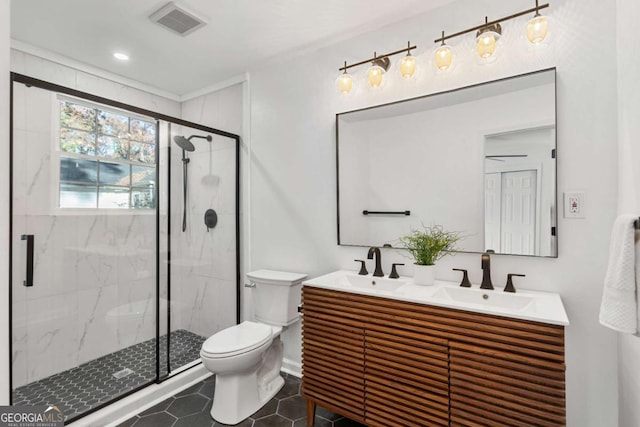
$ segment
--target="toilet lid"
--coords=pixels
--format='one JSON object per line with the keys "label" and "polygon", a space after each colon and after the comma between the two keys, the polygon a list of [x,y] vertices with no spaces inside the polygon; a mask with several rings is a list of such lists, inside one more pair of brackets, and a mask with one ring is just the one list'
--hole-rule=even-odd
{"label": "toilet lid", "polygon": [[249,351],[260,346],[269,341],[272,337],[272,328],[264,324],[246,321],[238,325],[227,328],[215,334],[206,340],[202,346],[202,352],[213,357],[221,357],[234,355]]}

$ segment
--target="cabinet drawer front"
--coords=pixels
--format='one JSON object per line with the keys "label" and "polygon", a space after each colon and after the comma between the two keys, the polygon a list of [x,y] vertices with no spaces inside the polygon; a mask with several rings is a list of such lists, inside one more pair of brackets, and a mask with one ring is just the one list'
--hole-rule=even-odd
{"label": "cabinet drawer front", "polygon": [[456,396],[455,401],[452,395],[452,400],[450,412],[452,426],[471,427],[562,427],[566,426],[566,421],[554,421],[520,413],[516,411],[508,410],[491,405],[487,405],[482,403],[469,403],[460,401]]}
{"label": "cabinet drawer front", "polygon": [[365,340],[368,348],[387,349],[390,354],[401,354],[405,357],[418,361],[425,361],[443,366],[447,366],[448,354],[448,349],[446,343],[444,345],[425,343],[413,334],[409,335],[400,329],[396,329],[395,333],[391,334],[377,331],[371,328],[367,328]]}
{"label": "cabinet drawer front", "polygon": [[418,369],[400,364],[395,362],[389,361],[387,356],[383,354],[377,356],[372,353],[368,353],[365,368],[365,373],[407,384],[436,393],[446,395],[448,392],[448,370],[435,367],[431,367],[425,364],[423,369]]}
{"label": "cabinet drawer front", "polygon": [[347,417],[355,421],[364,422],[364,402],[360,399],[354,399],[341,393],[337,393],[333,390],[327,388],[319,387],[314,384],[303,382],[302,392],[304,397],[312,400],[322,407]]}
{"label": "cabinet drawer front", "polygon": [[389,380],[367,375],[366,419],[375,421],[379,424],[391,420],[396,422],[385,425],[392,426],[402,425],[411,426],[448,426],[448,396],[437,396],[427,391],[403,384],[399,384]]}
{"label": "cabinet drawer front", "polygon": [[305,397],[311,399],[321,406],[360,422],[364,422],[365,402],[364,359],[364,329],[362,323],[348,316],[349,309],[341,305],[339,299],[332,304],[318,299],[304,287],[303,295],[304,313],[302,321],[302,369],[303,379],[302,392]]}
{"label": "cabinet drawer front", "polygon": [[547,427],[566,426],[564,363],[552,363],[540,359],[451,342],[450,346],[450,363],[451,416],[452,422],[465,426],[486,425],[490,427],[497,425],[524,427],[538,426]]}
{"label": "cabinet drawer front", "polygon": [[376,361],[368,361],[365,370],[367,376],[383,379],[400,384],[406,385],[432,393],[446,396],[448,393],[448,377],[439,373],[435,374],[430,372],[416,371],[412,372],[394,367],[389,367],[389,365],[384,363],[376,363]]}

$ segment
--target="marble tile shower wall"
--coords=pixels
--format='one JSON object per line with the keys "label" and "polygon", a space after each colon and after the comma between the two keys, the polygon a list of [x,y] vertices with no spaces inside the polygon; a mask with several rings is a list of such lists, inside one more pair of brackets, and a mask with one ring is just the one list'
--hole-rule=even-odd
{"label": "marble tile shower wall", "polygon": [[[155,336],[155,215],[144,214],[130,215],[56,215],[52,210],[54,199],[52,192],[53,175],[51,153],[55,143],[52,135],[54,96],[45,90],[14,85],[14,128],[13,259],[13,386],[18,387]],[[20,73],[175,116],[179,115],[179,103],[131,88],[20,52],[12,51],[12,71]],[[28,288],[23,286],[26,255],[20,234],[35,234],[34,287]],[[131,316],[113,316],[116,307],[139,310],[144,314],[138,318]]]}
{"label": "marble tile shower wall", "polygon": [[[182,232],[182,211],[183,203],[182,190],[181,151],[173,146],[171,163],[172,187],[171,225],[172,255],[171,285],[172,330],[185,329],[206,337],[235,323],[236,280],[235,225],[235,140],[214,135],[212,143],[202,139],[193,139],[196,150],[190,154],[187,207],[187,230]],[[218,217],[217,225],[208,231],[204,223],[204,214],[207,209],[214,209]],[[171,130],[174,135],[205,135],[202,131],[176,128]]]}

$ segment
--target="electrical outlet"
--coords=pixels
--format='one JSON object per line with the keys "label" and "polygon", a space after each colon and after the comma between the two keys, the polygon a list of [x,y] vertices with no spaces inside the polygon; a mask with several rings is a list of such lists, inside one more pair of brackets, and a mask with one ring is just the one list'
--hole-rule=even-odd
{"label": "electrical outlet", "polygon": [[585,218],[585,192],[564,192],[564,218]]}

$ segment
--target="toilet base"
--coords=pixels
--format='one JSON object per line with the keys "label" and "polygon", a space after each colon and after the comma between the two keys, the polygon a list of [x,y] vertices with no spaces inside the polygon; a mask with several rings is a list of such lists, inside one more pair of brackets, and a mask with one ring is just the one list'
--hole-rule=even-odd
{"label": "toilet base", "polygon": [[260,388],[256,387],[257,381],[254,373],[253,378],[240,378],[236,375],[231,378],[227,378],[216,376],[216,383],[214,399],[210,414],[214,420],[220,423],[234,425],[239,423],[249,417],[260,409],[280,391],[284,384],[284,379],[279,375],[264,386]]}
{"label": "toilet base", "polygon": [[216,373],[216,383],[211,411],[212,418],[219,423],[232,425],[237,424],[255,413],[277,394],[284,385],[284,380],[280,374],[280,370],[282,362],[282,341],[277,337],[264,355],[259,366],[242,373],[224,374]]}

